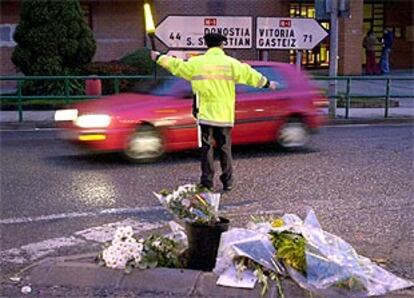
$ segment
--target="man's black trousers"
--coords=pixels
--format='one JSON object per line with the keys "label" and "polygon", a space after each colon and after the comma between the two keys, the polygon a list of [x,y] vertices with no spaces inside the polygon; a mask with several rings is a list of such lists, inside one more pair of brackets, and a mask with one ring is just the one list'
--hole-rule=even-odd
{"label": "man's black trousers", "polygon": [[220,127],[201,124],[202,141],[201,168],[202,173],[200,181],[202,185],[213,189],[214,184],[213,183],[215,170],[214,167],[214,143],[219,154],[222,173],[220,176],[220,180],[225,188],[233,185],[233,173],[231,147],[231,127]]}

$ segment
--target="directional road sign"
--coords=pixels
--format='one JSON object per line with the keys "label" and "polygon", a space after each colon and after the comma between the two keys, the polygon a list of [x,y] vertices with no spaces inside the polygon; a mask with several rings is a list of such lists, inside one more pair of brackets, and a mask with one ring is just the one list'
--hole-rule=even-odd
{"label": "directional road sign", "polygon": [[206,48],[203,38],[204,35],[211,32],[220,33],[227,37],[227,41],[224,48],[237,49],[241,49],[252,48],[253,44],[253,37],[252,17],[232,16],[168,16],[156,27],[155,34],[158,39],[167,47],[173,49],[197,49]]}
{"label": "directional road sign", "polygon": [[265,17],[258,17],[256,27],[256,49],[311,49],[324,39],[328,34],[319,24],[316,20],[303,18],[287,18]]}

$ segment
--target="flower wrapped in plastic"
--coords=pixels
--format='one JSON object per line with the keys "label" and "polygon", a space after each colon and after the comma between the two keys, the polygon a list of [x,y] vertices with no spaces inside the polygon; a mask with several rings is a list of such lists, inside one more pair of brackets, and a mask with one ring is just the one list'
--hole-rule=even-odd
{"label": "flower wrapped in plastic", "polygon": [[[337,236],[323,231],[312,209],[304,221],[294,214],[285,214],[282,218],[268,222],[250,223],[247,229],[232,229],[222,235],[216,266],[214,272],[221,274],[226,274],[225,269],[231,266],[240,267],[240,263],[233,263],[241,257],[247,258],[255,263],[255,267],[260,270],[259,280],[266,286],[267,278],[263,273],[267,272],[283,275],[284,271],[281,266],[285,268],[289,276],[302,287],[313,292],[334,297],[346,296],[359,297],[378,295],[382,295],[390,291],[411,287],[413,283],[398,277],[375,264],[365,257],[358,255],[352,246]],[[273,255],[258,255],[257,251],[263,251],[263,246],[271,253],[274,248]],[[273,263],[273,268],[266,264]],[[273,275],[277,281],[277,276]]]}
{"label": "flower wrapped in plastic", "polygon": [[220,194],[210,192],[204,188],[200,188],[193,184],[186,184],[172,191],[163,190],[159,193],[153,193],[159,199],[160,203],[178,219],[191,223],[212,223],[219,222],[218,210],[220,199]]}

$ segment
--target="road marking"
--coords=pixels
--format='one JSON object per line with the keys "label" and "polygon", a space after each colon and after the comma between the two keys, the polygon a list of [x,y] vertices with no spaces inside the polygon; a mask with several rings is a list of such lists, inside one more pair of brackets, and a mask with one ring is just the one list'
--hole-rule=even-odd
{"label": "road marking", "polygon": [[27,244],[28,245],[21,246],[20,251],[23,251],[28,257],[30,261],[33,261],[50,254],[56,250],[62,247],[67,247],[76,246],[85,243],[85,241],[81,239],[73,237],[60,237],[58,238],[48,239],[40,242]]}
{"label": "road marking", "polygon": [[165,208],[161,206],[155,206],[153,207],[126,208],[118,208],[106,209],[96,212],[82,212],[64,213],[58,214],[44,215],[35,217],[31,217],[9,218],[0,220],[0,224],[6,225],[13,224],[17,224],[38,222],[55,220],[66,219],[78,218],[83,217],[94,217],[104,215],[120,215],[133,214],[141,212],[158,211],[165,210]]}
{"label": "road marking", "polygon": [[67,237],[58,237],[24,245],[18,248],[13,248],[2,251],[0,251],[0,263],[6,263],[23,264],[27,262],[32,262],[52,254],[63,248],[85,245],[91,247],[98,246],[104,243],[112,240],[116,228],[122,226],[131,226],[133,229],[135,234],[139,234],[143,232],[162,228],[167,222],[162,220],[153,222],[149,221],[143,221],[135,219],[127,219],[125,220],[111,223],[78,231]]}
{"label": "road marking", "polygon": [[[63,213],[57,214],[43,215],[35,217],[26,217],[14,218],[0,219],[0,225],[22,224],[56,220],[69,219],[85,217],[96,217],[104,215],[131,215],[144,212],[165,211],[166,209],[162,206],[146,206],[148,207],[126,208],[115,208],[105,209],[100,211],[94,212],[81,212]],[[234,204],[228,204],[223,206],[224,209],[229,210],[244,206],[252,204],[250,201]]]}
{"label": "road marking", "polygon": [[[35,261],[44,257],[57,253],[59,249],[80,246],[85,246],[97,248],[102,244],[111,241],[117,227],[124,226],[131,226],[135,234],[139,235],[143,232],[159,229],[167,225],[168,220],[163,220],[159,219],[155,221],[141,220],[137,217],[122,220],[74,232],[68,237],[59,237],[48,239],[33,243],[26,244],[20,247],[0,251],[0,264],[7,263],[22,264]],[[164,210],[163,206],[157,206],[153,207],[131,208],[108,209],[97,212],[71,213],[42,216],[31,218],[14,218],[2,220],[1,224],[10,224],[34,222],[68,218],[74,218],[88,216],[96,216],[106,214],[133,214],[140,212],[159,210]],[[237,212],[237,209],[242,206],[247,206],[252,203],[247,201],[240,205],[227,205],[220,213],[227,216],[246,216],[254,214],[259,215],[276,215],[280,216],[283,214],[282,210],[269,210],[257,212]]]}
{"label": "road marking", "polygon": [[91,228],[80,231],[74,233],[75,236],[82,237],[88,241],[92,241],[100,243],[104,243],[112,240],[115,231],[117,227],[126,226],[131,226],[136,233],[144,231],[157,229],[162,227],[165,225],[166,221],[151,222],[135,220],[136,219],[126,219],[126,220],[119,222],[112,223],[101,226]]}

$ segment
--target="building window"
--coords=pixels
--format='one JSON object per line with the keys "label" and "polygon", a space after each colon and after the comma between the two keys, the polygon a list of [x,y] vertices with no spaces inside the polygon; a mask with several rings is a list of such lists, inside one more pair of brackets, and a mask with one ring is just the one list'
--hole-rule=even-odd
{"label": "building window", "polygon": [[[324,68],[329,66],[329,36],[311,50],[304,50],[302,53],[302,59],[301,64],[308,68]],[[290,3],[290,17],[307,18],[315,18],[315,8],[314,3]],[[329,33],[330,25],[329,21],[319,21],[320,25]],[[296,50],[290,50],[290,63],[294,64],[296,60]]]}
{"label": "building window", "polygon": [[15,31],[17,25],[15,24],[0,24],[0,47],[14,47],[16,44],[13,38],[13,35]]}
{"label": "building window", "polygon": [[[384,3],[364,3],[364,19],[363,23],[364,35],[365,36],[367,32],[372,29],[379,41],[383,37],[384,24]],[[382,47],[379,42],[375,49],[375,54],[377,59],[379,59],[382,51]],[[363,64],[365,64],[365,56],[364,58]]]}

